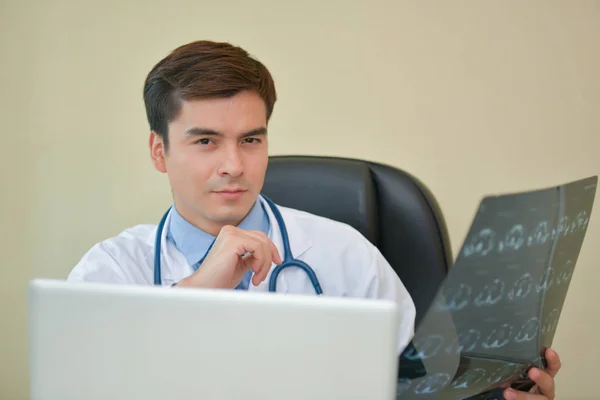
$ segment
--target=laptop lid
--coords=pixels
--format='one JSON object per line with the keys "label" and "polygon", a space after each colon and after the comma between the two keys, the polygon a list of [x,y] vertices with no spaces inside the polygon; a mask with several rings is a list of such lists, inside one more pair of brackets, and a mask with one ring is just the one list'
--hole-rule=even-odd
{"label": "laptop lid", "polygon": [[274,294],[218,290],[198,290],[37,280],[30,283],[28,294],[31,399],[35,400],[230,399],[357,399],[388,400],[393,398],[396,390],[398,317],[397,304],[387,301]]}

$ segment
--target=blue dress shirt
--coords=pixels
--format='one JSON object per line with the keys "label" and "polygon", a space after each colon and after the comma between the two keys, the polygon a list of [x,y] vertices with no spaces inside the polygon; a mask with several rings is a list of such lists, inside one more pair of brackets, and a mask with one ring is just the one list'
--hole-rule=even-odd
{"label": "blue dress shirt", "polygon": [[[171,241],[174,245],[186,258],[190,265],[196,269],[215,239],[215,237],[201,230],[190,223],[181,216],[173,204],[167,235],[167,240]],[[269,217],[260,200],[258,198],[255,204],[249,213],[238,226],[240,229],[261,231],[268,235],[270,224]],[[236,289],[247,290],[249,286],[252,274],[251,269],[244,277]]]}

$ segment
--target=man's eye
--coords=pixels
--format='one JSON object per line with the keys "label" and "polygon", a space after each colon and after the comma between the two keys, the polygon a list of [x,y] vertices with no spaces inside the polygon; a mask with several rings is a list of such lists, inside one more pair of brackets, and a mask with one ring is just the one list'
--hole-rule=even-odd
{"label": "man's eye", "polygon": [[210,139],[206,138],[202,138],[204,139],[200,139],[195,143],[199,144],[206,145],[210,144]]}
{"label": "man's eye", "polygon": [[247,143],[259,143],[260,141],[260,139],[256,138],[246,138],[245,141]]}

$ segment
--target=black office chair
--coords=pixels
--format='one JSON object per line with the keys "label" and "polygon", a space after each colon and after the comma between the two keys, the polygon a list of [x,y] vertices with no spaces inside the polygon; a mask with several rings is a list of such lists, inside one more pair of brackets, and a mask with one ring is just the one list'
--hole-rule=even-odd
{"label": "black office chair", "polygon": [[426,187],[410,174],[386,165],[354,159],[316,156],[271,156],[262,193],[279,205],[298,209],[346,223],[357,229],[370,241],[377,246],[396,272],[413,298],[416,308],[416,324],[418,325],[434,298],[452,262],[451,250],[448,233],[443,216],[434,197]]}

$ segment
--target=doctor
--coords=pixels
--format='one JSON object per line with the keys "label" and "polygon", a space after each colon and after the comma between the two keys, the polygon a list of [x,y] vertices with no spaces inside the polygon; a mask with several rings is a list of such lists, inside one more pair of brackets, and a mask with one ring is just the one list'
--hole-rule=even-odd
{"label": "doctor", "polygon": [[[413,336],[415,313],[413,301],[401,281],[376,247],[351,226],[301,211],[273,205],[261,193],[268,161],[268,124],[276,99],[274,82],[267,68],[240,48],[223,43],[200,41],[179,47],[157,64],[146,78],[143,94],[150,131],[148,146],[154,168],[168,177],[173,195],[173,204],[159,224],[134,226],[93,246],[69,274],[68,280],[77,281],[171,286],[175,288],[217,288],[268,292],[271,283],[277,292],[312,294],[321,290],[325,295],[394,300],[400,306],[401,318],[398,351],[402,350]],[[541,394],[506,392],[507,399],[554,399],[554,376],[560,365],[557,354],[549,350],[550,372],[532,370]],[[275,267],[290,257],[308,265],[318,279],[318,286],[304,268],[292,267],[284,269],[272,280]],[[286,235],[290,251],[286,251]]]}

